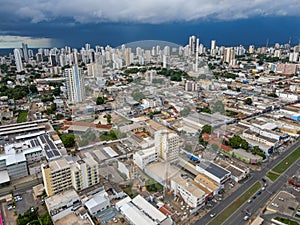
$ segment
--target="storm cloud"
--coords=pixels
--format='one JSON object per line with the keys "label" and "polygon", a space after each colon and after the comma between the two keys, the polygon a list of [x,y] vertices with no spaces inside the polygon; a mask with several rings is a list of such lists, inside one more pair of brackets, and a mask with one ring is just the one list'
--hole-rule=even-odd
{"label": "storm cloud", "polygon": [[[212,20],[230,20],[260,16],[299,16],[300,4],[300,0],[282,0],[278,1],[270,0],[244,0],[240,1],[232,0],[172,0],[87,0],[68,0],[64,1],[60,0],[1,0],[0,16],[7,20],[27,20],[33,23],[45,21],[50,21],[59,18],[71,18],[74,22],[85,23],[120,22],[148,23],[153,24],[177,21]],[[8,11],[10,16],[8,18]]]}

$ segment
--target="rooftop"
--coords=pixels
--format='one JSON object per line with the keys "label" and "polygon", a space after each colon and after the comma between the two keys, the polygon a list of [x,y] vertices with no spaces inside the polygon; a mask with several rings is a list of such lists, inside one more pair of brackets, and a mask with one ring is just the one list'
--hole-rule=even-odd
{"label": "rooftop", "polygon": [[54,161],[50,161],[48,164],[51,169],[53,172],[61,170],[67,168],[71,167],[70,166],[65,158],[62,158]]}
{"label": "rooftop", "polygon": [[6,183],[10,181],[9,174],[8,176],[8,171],[6,170],[2,170],[4,171],[0,171],[0,184]]}
{"label": "rooftop", "polygon": [[197,163],[197,167],[199,167],[207,171],[220,179],[221,179],[225,176],[230,173],[230,172],[215,164],[211,162],[207,161],[201,161],[198,165]]}
{"label": "rooftop", "polygon": [[200,183],[206,187],[211,190],[217,190],[219,187],[219,185],[213,180],[204,174],[198,174],[194,179],[195,181]]}
{"label": "rooftop", "polygon": [[[201,185],[197,185],[193,180],[188,179],[184,179],[180,176],[178,176],[174,178],[171,180],[175,182],[179,185],[194,196],[198,198],[201,198],[207,193],[199,187]],[[209,190],[208,192],[210,193]]]}
{"label": "rooftop", "polygon": [[56,159],[61,157],[61,154],[57,147],[54,143],[52,139],[47,134],[43,134],[39,136],[38,139],[40,141],[41,145],[43,148],[45,153],[48,160]]}
{"label": "rooftop", "polygon": [[54,195],[45,199],[46,204],[49,211],[55,209],[55,208],[59,208],[66,204],[70,202],[74,202],[77,199],[79,199],[79,197],[75,190],[71,189],[73,190],[70,190],[63,192],[59,194]]}

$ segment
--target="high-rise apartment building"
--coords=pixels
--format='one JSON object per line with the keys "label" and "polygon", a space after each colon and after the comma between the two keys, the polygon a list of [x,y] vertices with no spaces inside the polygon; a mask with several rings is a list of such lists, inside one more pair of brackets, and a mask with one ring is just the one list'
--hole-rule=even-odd
{"label": "high-rise apartment building", "polygon": [[27,44],[23,43],[22,42],[22,46],[23,54],[25,62],[28,62],[29,60],[27,46]]}
{"label": "high-rise apartment building", "polygon": [[91,157],[86,157],[72,164],[71,168],[71,172],[72,182],[73,186],[76,191],[80,191],[84,189],[92,186],[99,183],[100,179],[99,178],[99,174],[98,163]]}
{"label": "high-rise apartment building", "polygon": [[69,189],[72,187],[71,170],[71,168],[66,159],[62,158],[55,161],[51,161],[46,164],[42,164],[42,173],[45,190],[48,196],[51,196],[59,193]]}
{"label": "high-rise apartment building", "polygon": [[252,54],[253,54],[255,50],[255,46],[254,45],[250,45],[249,48],[249,53]]}
{"label": "high-rise apartment building", "polygon": [[70,68],[65,69],[64,71],[64,75],[66,79],[67,90],[68,100],[72,103],[79,103],[85,101],[84,76],[82,68],[79,68],[78,65],[75,65]]}
{"label": "high-rise apartment building", "polygon": [[192,35],[194,36],[190,36],[189,39],[189,44],[190,54],[194,54],[196,50],[196,36]]}
{"label": "high-rise apartment building", "polygon": [[20,51],[19,49],[14,49],[14,55],[17,71],[18,72],[20,72],[24,70],[23,67],[22,60],[21,56]]}
{"label": "high-rise apartment building", "polygon": [[155,148],[158,153],[158,156],[163,159],[171,161],[177,158],[179,153],[179,137],[178,135],[174,133],[170,133],[169,131],[165,130],[160,130],[155,132]]}
{"label": "high-rise apartment building", "polygon": [[235,57],[235,50],[232,48],[225,48],[224,51],[223,58],[223,62],[226,62],[230,64],[233,64]]}
{"label": "high-rise apartment building", "polygon": [[212,55],[216,55],[216,40],[212,40],[211,43],[211,49],[210,54]]}
{"label": "high-rise apartment building", "polygon": [[80,191],[87,188],[99,183],[100,181],[98,163],[93,159],[91,155],[89,155],[75,162],[71,161],[69,162],[64,158],[49,162],[41,166],[42,170],[42,174],[45,188],[47,195],[50,196],[60,193],[69,189],[73,187],[76,191]]}

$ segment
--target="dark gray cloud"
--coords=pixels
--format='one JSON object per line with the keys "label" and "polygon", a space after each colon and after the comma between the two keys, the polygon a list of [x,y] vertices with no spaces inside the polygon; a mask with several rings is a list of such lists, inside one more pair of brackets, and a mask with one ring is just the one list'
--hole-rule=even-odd
{"label": "dark gray cloud", "polygon": [[[58,18],[72,18],[75,22],[86,23],[113,22],[132,22],[151,23],[155,24],[160,23],[178,21],[188,21],[208,19],[229,20],[245,18],[249,18],[257,16],[298,16],[300,9],[300,0],[282,0],[278,1],[270,0],[244,0],[240,1],[232,0],[162,0],[83,0],[68,0],[64,1],[60,0],[2,0],[0,11],[0,15],[6,20],[12,20],[17,21],[21,19],[35,23],[54,20]],[[10,16],[6,17],[9,11]]]}

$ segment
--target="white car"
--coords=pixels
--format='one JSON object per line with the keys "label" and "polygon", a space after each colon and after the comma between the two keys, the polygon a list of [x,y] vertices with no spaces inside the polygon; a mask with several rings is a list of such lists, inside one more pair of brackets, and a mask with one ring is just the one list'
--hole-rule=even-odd
{"label": "white car", "polygon": [[212,218],[217,214],[215,213],[211,213],[210,216]]}
{"label": "white car", "polygon": [[246,216],[243,218],[246,222],[249,218],[249,216]]}

